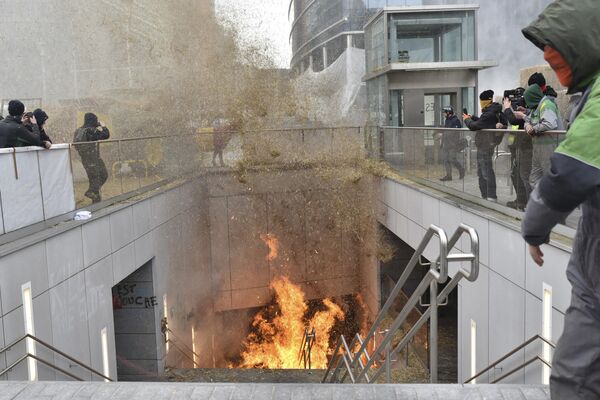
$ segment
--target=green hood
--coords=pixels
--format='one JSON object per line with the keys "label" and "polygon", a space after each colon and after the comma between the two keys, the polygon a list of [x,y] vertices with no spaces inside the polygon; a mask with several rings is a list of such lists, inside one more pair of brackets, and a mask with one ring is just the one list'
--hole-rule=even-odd
{"label": "green hood", "polygon": [[548,6],[542,13],[537,20],[522,31],[525,37],[543,50],[546,45],[553,47],[562,55],[572,68],[573,74],[573,85],[569,88],[569,92],[575,92],[579,89],[589,84],[600,70],[600,5],[598,0],[557,0]]}
{"label": "green hood", "polygon": [[533,84],[527,88],[527,89],[524,93],[524,97],[526,104],[528,108],[536,108],[539,104],[542,99],[543,99],[544,95],[539,85]]}

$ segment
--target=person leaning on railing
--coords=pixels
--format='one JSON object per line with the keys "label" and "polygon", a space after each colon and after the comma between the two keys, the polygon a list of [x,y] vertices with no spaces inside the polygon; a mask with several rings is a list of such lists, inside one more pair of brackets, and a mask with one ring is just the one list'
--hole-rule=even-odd
{"label": "person leaning on railing", "polygon": [[0,148],[9,148],[27,146],[36,146],[50,149],[51,145],[49,141],[42,140],[40,136],[40,131],[34,115],[31,120],[33,126],[31,132],[23,125],[22,118],[25,111],[25,106],[21,101],[15,100],[10,100],[8,107],[9,116],[0,121]]}
{"label": "person leaning on railing", "polygon": [[557,137],[546,132],[564,129],[559,114],[559,110],[554,98],[544,94],[541,88],[538,84],[533,84],[527,88],[524,94],[525,101],[528,108],[532,110],[525,120],[525,131],[532,137],[533,147],[532,167],[530,177],[530,184],[533,189],[538,184],[544,173],[550,168],[550,158],[554,152],[557,146]]}
{"label": "person leaning on railing", "polygon": [[[477,170],[479,181],[479,186],[482,198],[493,202],[497,202],[496,178],[493,166],[493,156],[495,147],[499,144],[498,139],[502,139],[502,135],[498,135],[494,132],[485,131],[475,133],[475,143],[477,150]],[[491,90],[486,90],[480,94],[480,102],[482,114],[479,118],[464,114],[463,118],[467,127],[472,131],[492,130],[499,128],[505,128],[507,124],[502,111],[502,107],[499,103],[493,102],[494,92]]]}
{"label": "person leaning on railing", "polygon": [[[522,103],[513,105],[510,99],[505,98],[503,104],[503,113],[509,125],[514,129],[508,136],[508,146],[511,153],[511,178],[516,194],[516,200],[507,202],[507,206],[511,208],[523,211],[525,208],[531,192],[531,187],[529,181],[532,162],[532,142],[531,137],[524,132],[525,120],[527,113],[524,101]],[[517,110],[512,110],[514,105]]]}
{"label": "person leaning on railing", "polygon": [[552,399],[600,399],[600,110],[600,11],[597,0],[561,0],[550,4],[532,24],[523,31],[524,35],[544,52],[545,59],[556,73],[562,85],[569,88],[569,93],[584,93],[569,119],[570,123],[566,137],[551,157],[551,165],[533,192],[527,206],[522,229],[532,257],[537,264],[542,266],[545,258],[539,246],[548,242],[553,227],[563,220],[576,208],[581,205],[582,215],[573,244],[573,250],[567,270],[567,276],[572,286],[571,303],[565,314],[563,332],[553,357],[550,387]]}

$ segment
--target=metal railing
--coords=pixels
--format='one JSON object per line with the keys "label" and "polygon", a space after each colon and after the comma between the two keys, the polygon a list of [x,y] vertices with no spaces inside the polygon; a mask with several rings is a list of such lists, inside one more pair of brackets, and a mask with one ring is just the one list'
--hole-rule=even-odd
{"label": "metal railing", "polygon": [[316,340],[316,330],[313,326],[313,328],[310,332],[308,328],[305,328],[304,334],[302,342],[298,356],[298,361],[303,363],[304,369],[312,369],[312,349]]}
{"label": "metal railing", "polygon": [[[399,127],[384,126],[368,129],[374,151],[373,157],[386,161],[393,169],[417,182],[519,219],[531,193],[549,166],[550,158],[554,150],[565,137],[566,131],[547,131],[543,136],[530,138],[523,130],[502,129],[473,131],[466,129],[459,129],[424,127]],[[566,221],[566,226],[557,226],[557,232],[566,236],[573,236],[581,212],[577,209]],[[476,145],[476,135],[484,135],[483,141],[488,140],[492,145],[479,150]],[[485,168],[488,179],[480,179],[477,168]],[[486,166],[490,162],[491,173]],[[491,157],[491,161],[487,161],[487,156]],[[442,143],[448,144],[444,149]]]}
{"label": "metal railing", "polygon": [[[497,367],[499,364],[508,359],[519,351],[524,349],[531,344],[537,341],[542,341],[553,349],[557,346],[551,341],[540,335],[535,335],[509,352],[505,355],[488,366],[475,375],[464,382],[466,384],[470,383],[483,375],[487,372]],[[508,372],[490,382],[490,383],[494,384],[502,381],[520,370],[537,361],[539,361],[549,368],[552,369],[552,363],[537,355],[522,363],[512,369]]]}
{"label": "metal railing", "polygon": [[184,341],[179,338],[168,326],[166,318],[161,319],[161,332],[163,335],[165,345],[172,345],[182,356],[191,361],[194,368],[201,368],[200,364],[195,360],[200,358],[200,356],[187,346]]}
{"label": "metal railing", "polygon": [[[438,376],[438,306],[446,301],[447,297],[463,278],[472,282],[476,280],[479,274],[479,240],[476,230],[462,223],[449,240],[443,229],[433,225],[429,229],[403,272],[364,340],[358,334],[349,346],[342,334],[335,348],[322,382],[343,383],[348,377],[352,383],[360,383],[364,380],[368,383],[374,383],[387,370],[386,380],[390,379],[390,364],[392,359],[405,349],[426,321],[430,321],[429,343],[430,359],[430,381],[437,384]],[[422,255],[435,235],[439,239],[439,256],[430,266],[429,270],[392,323],[382,340],[371,353],[367,350],[377,332],[381,331],[383,322],[414,269],[419,263]],[[429,288],[430,302],[422,315],[397,344],[394,339],[405,323],[411,311]],[[448,277],[448,263],[468,262],[472,265],[468,271],[461,267],[439,294],[438,285],[446,282]],[[465,232],[470,238],[470,253],[449,254]],[[370,376],[369,372],[380,364],[384,364]],[[345,373],[340,376],[340,369],[345,367]]]}
{"label": "metal railing", "polygon": [[[101,373],[86,365],[82,362],[59,350],[55,347],[30,334],[27,334],[16,340],[4,348],[0,350],[0,354],[4,354],[18,344],[28,339],[39,344],[49,350],[72,362],[76,365],[105,380],[106,381],[112,382],[113,380]],[[28,351],[22,356],[0,372],[0,377],[5,375],[22,362],[30,358],[39,362],[77,381],[83,381],[85,380],[64,369],[59,367],[52,363]]]}

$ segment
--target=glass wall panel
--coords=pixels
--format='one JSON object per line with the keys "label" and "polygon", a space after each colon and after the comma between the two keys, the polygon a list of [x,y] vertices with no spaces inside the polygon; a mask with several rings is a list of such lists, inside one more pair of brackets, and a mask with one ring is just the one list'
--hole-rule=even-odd
{"label": "glass wall panel", "polygon": [[402,90],[390,90],[390,113],[389,126],[400,127],[404,126],[404,96]]}
{"label": "glass wall panel", "polygon": [[375,125],[382,126],[386,124],[388,120],[387,115],[388,110],[387,107],[387,97],[388,93],[387,88],[387,76],[384,75],[377,78],[367,81],[367,92],[369,108],[369,116],[368,121],[370,125]]}
{"label": "glass wall panel", "polygon": [[378,19],[368,26],[365,32],[365,45],[367,64],[367,72],[371,72],[385,65],[385,47],[384,24],[384,18],[382,14]]}
{"label": "glass wall panel", "polygon": [[[476,100],[476,91],[475,87],[471,87],[467,88],[462,88],[462,104],[464,110],[465,108],[468,114],[474,115],[477,109]],[[465,110],[456,111],[458,115],[459,111],[461,115]]]}
{"label": "glass wall panel", "polygon": [[390,62],[416,63],[423,62],[473,61],[475,56],[475,36],[474,11],[464,11],[458,12],[419,13],[390,13],[388,19],[389,39],[389,58]]}

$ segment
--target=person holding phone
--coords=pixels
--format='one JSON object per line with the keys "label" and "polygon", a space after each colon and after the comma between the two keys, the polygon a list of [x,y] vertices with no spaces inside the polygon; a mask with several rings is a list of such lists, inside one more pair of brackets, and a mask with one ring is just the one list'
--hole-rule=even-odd
{"label": "person holding phone", "polygon": [[[25,106],[20,100],[10,100],[8,107],[9,116],[0,122],[0,148],[5,148],[29,146],[34,146],[43,147],[47,149],[51,148],[51,142],[41,140],[39,128],[37,125],[37,121],[33,115],[23,118],[25,111]],[[24,126],[23,121],[29,121],[33,125],[31,131]]]}

